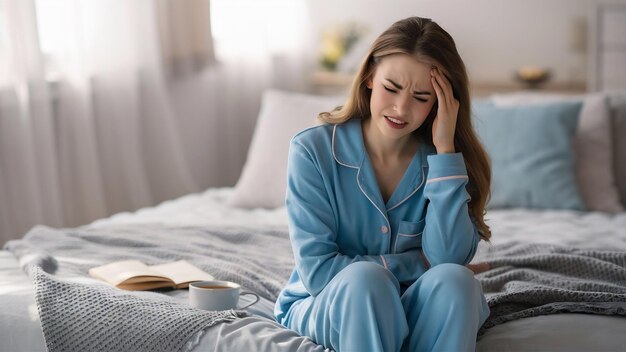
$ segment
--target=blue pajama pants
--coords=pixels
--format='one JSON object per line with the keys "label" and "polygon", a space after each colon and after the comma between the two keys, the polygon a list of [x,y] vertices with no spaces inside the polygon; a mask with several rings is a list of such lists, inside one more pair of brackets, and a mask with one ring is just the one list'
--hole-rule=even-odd
{"label": "blue pajama pants", "polygon": [[475,351],[477,331],[487,318],[490,312],[480,285],[471,270],[459,264],[441,264],[429,269],[402,294],[399,283],[392,273],[380,265],[369,262],[356,262],[348,266],[336,275],[320,294],[294,302],[284,319],[283,325],[313,339],[317,343],[340,352],[359,351]]}

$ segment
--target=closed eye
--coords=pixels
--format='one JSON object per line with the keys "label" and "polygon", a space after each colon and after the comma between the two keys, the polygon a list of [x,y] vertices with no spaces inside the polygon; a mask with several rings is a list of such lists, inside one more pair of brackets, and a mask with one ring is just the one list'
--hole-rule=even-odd
{"label": "closed eye", "polygon": [[[397,91],[384,85],[383,84],[384,89],[389,92],[393,93],[397,93]],[[413,98],[418,101],[421,102],[427,102],[427,99],[419,98],[415,96]]]}
{"label": "closed eye", "polygon": [[384,89],[390,92],[394,93],[398,92],[397,91],[388,87],[384,85],[383,84]]}

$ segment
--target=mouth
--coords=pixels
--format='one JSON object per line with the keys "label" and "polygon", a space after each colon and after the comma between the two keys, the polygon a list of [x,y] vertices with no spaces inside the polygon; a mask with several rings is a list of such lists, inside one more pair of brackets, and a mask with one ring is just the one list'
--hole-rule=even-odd
{"label": "mouth", "polygon": [[392,128],[399,129],[404,128],[408,123],[404,121],[388,116],[384,115],[385,119]]}

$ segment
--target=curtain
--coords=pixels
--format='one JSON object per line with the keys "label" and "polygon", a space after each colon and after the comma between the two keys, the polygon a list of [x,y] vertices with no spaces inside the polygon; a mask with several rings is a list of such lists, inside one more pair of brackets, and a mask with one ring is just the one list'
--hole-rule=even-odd
{"label": "curtain", "polygon": [[188,153],[194,161],[192,168],[203,186],[210,180],[215,180],[217,185],[231,186],[236,183],[244,163],[257,118],[263,91],[269,88],[297,91],[310,91],[308,73],[316,60],[316,46],[309,44],[313,41],[307,14],[308,2],[303,0],[211,0],[211,16],[212,32],[216,62],[201,74],[190,76],[186,79],[173,82],[171,89],[178,111],[184,112],[182,124],[186,134],[185,145]]}
{"label": "curtain", "polygon": [[210,17],[210,8],[208,0],[157,0],[156,5],[161,58],[164,64],[165,73],[170,77],[176,78],[191,73],[197,72],[215,61],[211,32]]}
{"label": "curtain", "polygon": [[55,227],[80,225],[117,212],[132,210],[201,189],[192,174],[183,146],[180,125],[168,87],[168,82],[190,73],[198,72],[214,60],[210,31],[208,0],[175,1],[180,6],[172,8],[174,1],[124,0],[0,0],[0,244],[9,239],[21,237],[32,226],[42,224]]}
{"label": "curtain", "polygon": [[243,165],[259,111],[262,92],[268,88],[306,91],[308,87],[306,73],[311,61],[305,0],[210,0],[190,0],[0,0],[0,245],[8,239],[18,238],[37,224],[59,227],[78,226],[115,213],[133,210],[210,187],[235,185]]}

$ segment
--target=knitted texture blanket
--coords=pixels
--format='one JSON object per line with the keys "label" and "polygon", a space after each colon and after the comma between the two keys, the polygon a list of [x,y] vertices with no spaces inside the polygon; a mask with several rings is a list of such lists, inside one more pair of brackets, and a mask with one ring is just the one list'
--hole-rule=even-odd
{"label": "knitted texture blanket", "polygon": [[608,249],[579,249],[574,247],[543,244],[511,242],[507,244],[491,246],[480,246],[473,261],[490,263],[491,269],[476,276],[480,281],[488,303],[491,313],[479,332],[481,336],[488,328],[512,320],[540,315],[559,313],[585,313],[609,315],[626,315],[626,252]]}
{"label": "knitted texture blanket", "polygon": [[[294,263],[287,230],[283,228],[271,229],[185,227],[155,224],[121,225],[96,228],[54,229],[37,226],[22,239],[10,242],[4,247],[13,252],[34,282],[37,302],[45,338],[49,351],[181,351],[193,348],[192,342],[209,326],[241,316],[241,311],[210,312],[191,309],[187,303],[187,290],[163,292],[138,292],[122,291],[88,277],[87,270],[92,267],[123,259],[138,259],[149,265],[184,259],[210,273],[218,279],[238,282],[246,289],[274,301],[290,275]],[[626,315],[626,252],[607,249],[584,250],[566,246],[513,243],[490,246],[481,243],[473,262],[488,262],[492,269],[476,275],[482,286],[492,313],[478,333],[504,322],[532,316],[566,312]]]}
{"label": "knitted texture blanket", "polygon": [[[187,302],[187,291],[152,292],[124,291],[90,278],[87,273],[89,268],[114,261],[133,258],[150,265],[184,259],[210,273],[217,279],[234,281],[268,299],[275,300],[293,266],[288,236],[285,231],[262,230],[189,228],[155,225],[127,226],[101,228],[54,229],[42,226],[32,229],[23,239],[9,242],[4,248],[12,252],[33,281],[36,301],[48,351],[183,351],[192,349],[205,329],[215,324],[232,320],[245,315],[242,311],[211,312],[191,308]],[[289,253],[282,257],[274,253]]]}

